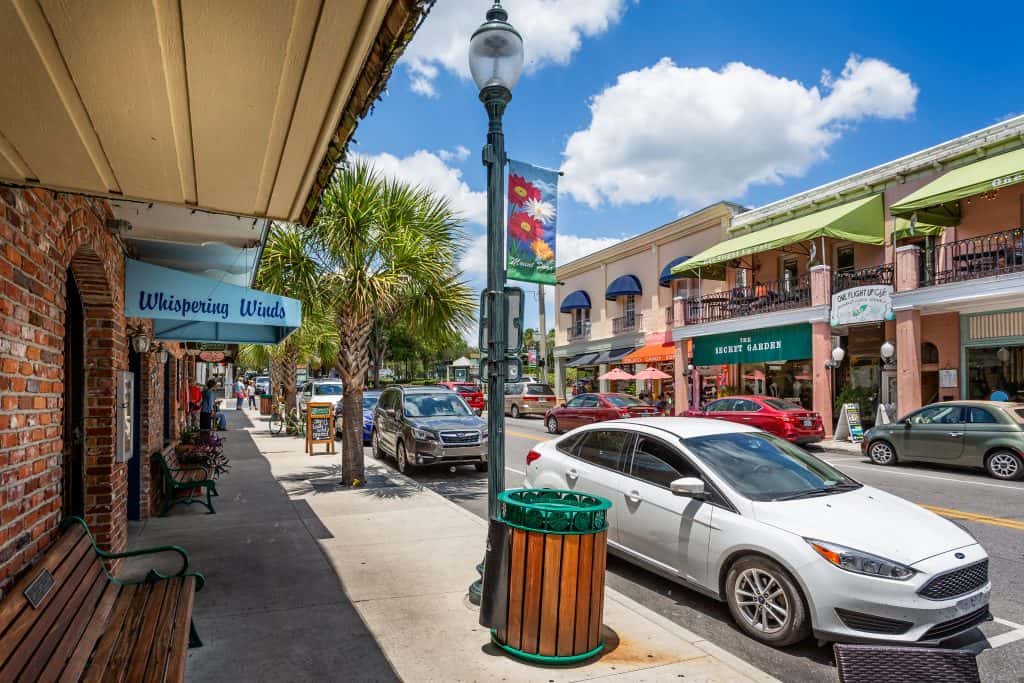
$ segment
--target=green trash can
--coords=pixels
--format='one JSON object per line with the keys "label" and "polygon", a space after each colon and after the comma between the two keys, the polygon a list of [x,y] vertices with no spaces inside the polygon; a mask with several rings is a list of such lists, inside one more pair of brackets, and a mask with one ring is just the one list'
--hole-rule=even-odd
{"label": "green trash can", "polygon": [[604,647],[602,633],[607,542],[607,514],[612,502],[600,497],[575,491],[543,489],[520,489],[502,492],[498,497],[501,522],[509,528],[506,552],[497,554],[506,557],[507,599],[504,622],[491,629],[493,642],[516,657],[543,664],[571,664],[597,655]]}

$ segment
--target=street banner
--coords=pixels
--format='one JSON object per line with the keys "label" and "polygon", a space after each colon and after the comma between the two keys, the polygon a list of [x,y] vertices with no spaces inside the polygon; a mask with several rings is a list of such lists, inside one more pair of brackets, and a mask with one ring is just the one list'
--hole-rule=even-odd
{"label": "street banner", "polygon": [[540,168],[525,163],[510,160],[508,184],[507,265],[507,279],[556,285],[555,262],[558,172]]}

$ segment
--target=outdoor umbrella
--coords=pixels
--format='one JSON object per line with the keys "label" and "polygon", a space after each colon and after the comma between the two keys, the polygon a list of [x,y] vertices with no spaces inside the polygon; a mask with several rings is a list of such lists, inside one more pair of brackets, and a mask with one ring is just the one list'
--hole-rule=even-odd
{"label": "outdoor umbrella", "polygon": [[634,378],[637,380],[659,380],[670,379],[672,376],[654,367],[649,367],[637,373]]}
{"label": "outdoor umbrella", "polygon": [[616,368],[600,376],[598,379],[604,381],[620,381],[633,380],[634,377],[620,368]]}

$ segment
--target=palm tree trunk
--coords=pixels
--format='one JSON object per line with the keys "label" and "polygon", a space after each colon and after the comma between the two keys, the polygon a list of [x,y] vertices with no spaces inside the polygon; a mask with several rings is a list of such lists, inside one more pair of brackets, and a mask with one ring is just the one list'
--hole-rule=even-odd
{"label": "palm tree trunk", "polygon": [[281,376],[281,381],[284,387],[284,395],[286,410],[289,411],[296,405],[295,401],[296,395],[296,380],[297,358],[299,350],[296,341],[290,337],[285,340],[279,363]]}
{"label": "palm tree trunk", "polygon": [[370,362],[369,345],[371,330],[371,316],[367,313],[360,313],[345,307],[339,313],[337,319],[340,341],[338,357],[338,369],[343,385],[342,408],[343,419],[342,436],[342,483],[349,486],[365,481],[362,435],[362,397],[364,385]]}

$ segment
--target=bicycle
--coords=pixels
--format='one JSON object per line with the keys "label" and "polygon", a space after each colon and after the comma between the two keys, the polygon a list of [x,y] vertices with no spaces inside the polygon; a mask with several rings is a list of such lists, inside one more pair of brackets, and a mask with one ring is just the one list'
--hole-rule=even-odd
{"label": "bicycle", "polygon": [[287,435],[305,435],[305,424],[298,412],[297,407],[288,412],[284,399],[279,399],[276,404],[276,407],[269,419],[269,429],[272,434],[279,435],[284,431]]}

